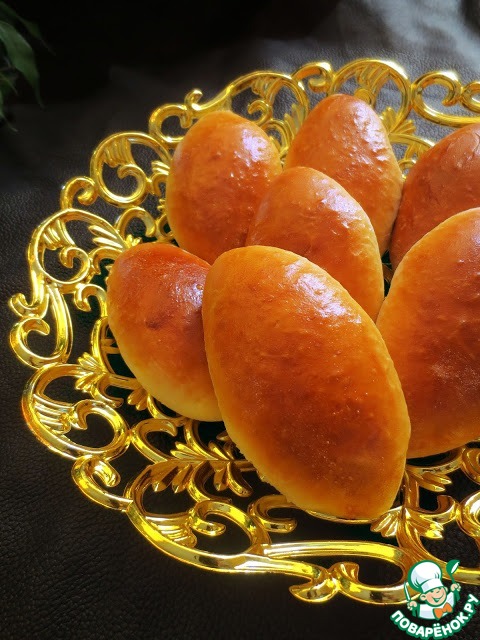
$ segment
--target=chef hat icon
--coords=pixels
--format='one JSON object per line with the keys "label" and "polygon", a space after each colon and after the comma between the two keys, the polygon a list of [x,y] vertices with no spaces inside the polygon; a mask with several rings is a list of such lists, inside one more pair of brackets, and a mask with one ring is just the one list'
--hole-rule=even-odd
{"label": "chef hat icon", "polygon": [[409,572],[407,581],[412,588],[424,594],[433,589],[444,586],[442,580],[442,573],[440,567],[433,561],[424,560],[419,562],[412,566]]}

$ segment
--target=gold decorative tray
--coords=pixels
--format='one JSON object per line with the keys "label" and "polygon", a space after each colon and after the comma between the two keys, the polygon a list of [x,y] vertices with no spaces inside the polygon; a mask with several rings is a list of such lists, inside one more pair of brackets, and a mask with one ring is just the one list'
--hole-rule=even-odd
{"label": "gold decorative tray", "polygon": [[[258,477],[251,464],[239,455],[221,424],[204,424],[179,416],[147,395],[125,366],[109,330],[105,302],[105,281],[110,263],[130,245],[147,240],[173,241],[163,209],[166,178],[173,150],[196,118],[216,109],[231,109],[254,120],[274,139],[283,156],[309,109],[323,96],[340,91],[356,94],[378,110],[388,131],[402,168],[406,171],[431,144],[454,128],[480,119],[480,81],[464,85],[453,71],[430,72],[411,82],[402,68],[390,61],[360,59],[334,70],[328,62],[310,62],[293,73],[260,70],[236,79],[212,99],[203,101],[200,89],[191,90],[183,103],[162,105],[152,112],[147,132],[117,132],[100,143],[91,156],[90,175],[71,178],[61,191],[59,208],[36,229],[29,244],[30,294],[16,294],[9,302],[18,319],[11,330],[10,341],[17,358],[34,370],[21,400],[26,423],[38,439],[53,452],[72,460],[72,478],[84,495],[103,506],[123,512],[143,536],[164,553],[199,568],[230,573],[279,573],[291,576],[293,596],[305,601],[324,602],[339,593],[360,601],[379,604],[405,604],[404,582],[410,565],[422,559],[434,559],[444,571],[447,558],[437,557],[439,541],[447,548],[449,535],[467,537],[474,548],[480,541],[480,450],[474,442],[422,464],[409,461],[396,505],[374,522],[335,522],[297,509]],[[396,574],[389,584],[367,584],[359,577],[359,565],[364,559],[385,564],[385,575]],[[480,584],[480,571],[476,558],[473,566],[460,566],[454,576],[459,583]]]}

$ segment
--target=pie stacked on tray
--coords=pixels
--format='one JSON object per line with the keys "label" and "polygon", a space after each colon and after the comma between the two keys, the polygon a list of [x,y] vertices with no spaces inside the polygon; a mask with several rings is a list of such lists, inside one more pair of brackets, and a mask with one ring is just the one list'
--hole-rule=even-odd
{"label": "pie stacked on tray", "polygon": [[[435,455],[480,437],[480,207],[480,125],[469,125],[447,136],[422,155],[404,180],[380,116],[365,102],[345,93],[323,98],[308,115],[293,139],[283,165],[276,146],[258,125],[230,111],[213,111],[198,119],[175,149],[166,186],[165,209],[176,243],[147,242],[128,249],[114,262],[107,283],[107,307],[110,326],[125,362],[146,390],[170,409],[200,421],[223,421],[232,440],[270,484],[300,508],[344,519],[374,519],[390,508],[402,482],[406,458]],[[395,274],[385,296],[382,259],[390,257]]]}

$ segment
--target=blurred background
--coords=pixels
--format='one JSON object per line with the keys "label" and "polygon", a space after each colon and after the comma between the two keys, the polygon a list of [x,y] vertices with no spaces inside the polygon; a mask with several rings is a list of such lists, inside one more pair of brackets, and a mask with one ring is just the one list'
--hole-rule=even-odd
{"label": "blurred background", "polygon": [[[479,0],[341,0],[297,0],[287,5],[274,0],[260,0],[253,2],[210,0],[183,3],[140,1],[125,6],[111,0],[96,2],[90,0],[66,5],[28,0],[14,0],[8,4],[21,16],[37,25],[48,48],[30,38],[38,64],[44,101],[50,102],[90,93],[107,82],[109,70],[113,65],[141,69],[160,76],[179,63],[195,60],[199,56],[223,49],[232,63],[239,49],[245,54],[243,45],[248,41],[255,49],[261,42],[280,43],[285,53],[292,47],[314,47],[319,51],[334,51],[338,57],[356,48],[363,52],[388,53],[394,51],[402,58],[406,56],[422,65],[422,57],[436,56],[439,65],[454,61],[460,56],[473,62],[479,36],[480,14]],[[237,62],[249,65],[249,54]],[[22,93],[22,98],[27,100],[27,93]]]}

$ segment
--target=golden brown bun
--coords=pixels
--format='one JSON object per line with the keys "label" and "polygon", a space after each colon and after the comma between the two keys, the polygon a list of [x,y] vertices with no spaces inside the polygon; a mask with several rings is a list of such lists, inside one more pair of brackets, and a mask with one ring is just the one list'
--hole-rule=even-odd
{"label": "golden brown bun", "polygon": [[388,248],[391,231],[399,205],[403,181],[402,174],[390,143],[383,123],[372,107],[356,97],[345,94],[335,94],[321,100],[307,116],[292,142],[285,160],[285,168],[301,165],[312,167],[328,175],[340,183],[361,206],[370,218],[376,234],[381,254]]}
{"label": "golden brown bun", "polygon": [[358,203],[333,179],[314,169],[307,167],[292,167],[273,179],[252,220],[246,240],[246,245],[268,245],[286,249],[305,257],[325,270],[343,285],[354,299],[375,319],[384,298],[384,284],[382,266],[377,240],[370,220]]}
{"label": "golden brown bun", "polygon": [[412,432],[408,453],[409,457],[423,457],[450,450],[480,436],[480,267],[479,257],[480,235],[480,209],[474,209],[451,217],[429,232],[408,251],[395,272],[389,293],[380,311],[377,324],[384,338],[402,383],[411,420]]}
{"label": "golden brown bun", "polygon": [[238,115],[228,111],[217,111],[205,115],[190,128],[174,152],[166,186],[165,208],[170,226],[178,245],[211,263],[225,250],[244,245],[250,221],[271,179],[282,170],[279,153],[271,140],[259,126]]}
{"label": "golden brown bun", "polygon": [[459,212],[480,206],[480,124],[471,124],[448,135],[423,154],[409,172],[406,179],[400,205],[391,240],[390,253],[392,268],[396,268],[405,254],[415,242],[445,219]]}
{"label": "golden brown bun", "polygon": [[227,431],[245,456],[268,481],[298,507],[344,518],[374,518],[391,507],[402,479],[410,428],[405,402],[398,378],[381,336],[373,322],[342,286],[321,268],[304,258],[283,249],[261,246],[250,246],[227,251],[212,265],[205,283],[203,313],[206,350],[210,372]]}
{"label": "golden brown bun", "polygon": [[191,418],[207,421],[222,420],[210,378],[205,354],[201,310],[204,283],[209,266],[206,262],[173,245],[150,242],[130,248],[120,255],[113,264],[107,283],[107,305],[108,321],[122,356],[132,372],[145,389],[162,403],[176,412]]}

